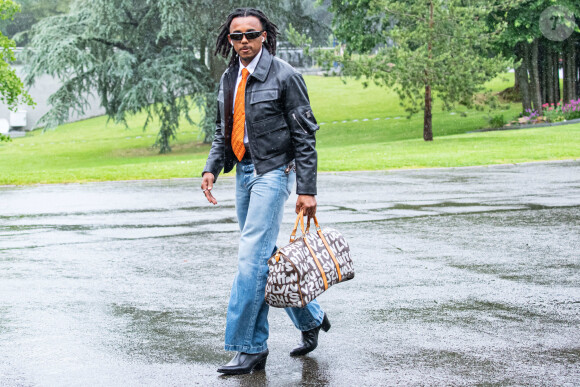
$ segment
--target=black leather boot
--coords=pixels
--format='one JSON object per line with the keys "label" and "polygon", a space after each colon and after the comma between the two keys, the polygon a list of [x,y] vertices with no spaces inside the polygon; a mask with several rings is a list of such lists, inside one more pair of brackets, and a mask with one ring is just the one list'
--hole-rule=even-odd
{"label": "black leather boot", "polygon": [[249,354],[241,352],[237,353],[230,362],[225,365],[218,368],[217,372],[219,372],[228,375],[233,375],[248,374],[255,370],[264,370],[265,368],[267,357],[269,352],[267,348],[265,351],[255,354]]}
{"label": "black leather boot", "polygon": [[301,332],[302,334],[302,342],[300,346],[295,348],[290,352],[290,356],[302,356],[312,351],[317,347],[318,343],[318,336],[320,329],[324,330],[326,333],[330,329],[331,325],[325,312],[321,325],[317,327],[310,330]]}

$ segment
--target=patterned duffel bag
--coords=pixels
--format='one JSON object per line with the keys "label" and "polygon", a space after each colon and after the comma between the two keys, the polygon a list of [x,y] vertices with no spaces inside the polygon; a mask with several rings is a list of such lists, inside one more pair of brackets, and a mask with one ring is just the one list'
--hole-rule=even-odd
{"label": "patterned duffel bag", "polygon": [[[290,244],[281,248],[268,260],[269,272],[267,280],[265,298],[267,303],[274,307],[304,307],[331,286],[337,283],[349,280],[354,277],[354,270],[349,247],[343,236],[337,231],[330,228],[321,229],[316,218],[313,217],[317,232],[309,233],[309,227],[304,230],[304,215],[301,211],[296,220],[290,239]],[[301,226],[302,236],[296,239],[297,224]]]}

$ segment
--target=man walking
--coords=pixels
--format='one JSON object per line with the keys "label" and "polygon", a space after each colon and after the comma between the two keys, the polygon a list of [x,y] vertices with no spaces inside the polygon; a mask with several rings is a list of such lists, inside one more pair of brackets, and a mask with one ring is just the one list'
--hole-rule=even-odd
{"label": "man walking", "polygon": [[[296,212],[303,211],[306,216],[313,217],[316,211],[317,154],[315,148],[315,133],[318,127],[311,109],[304,80],[291,66],[275,57],[278,28],[261,11],[250,8],[240,8],[231,13],[222,27],[215,50],[226,58],[232,53],[229,65],[221,78],[218,96],[218,111],[215,136],[204,170],[201,188],[210,204],[218,204],[211,191],[221,169],[230,172],[236,164],[236,209],[241,235],[238,254],[238,271],[233,284],[226,318],[225,350],[238,352],[229,363],[219,368],[218,372],[226,374],[242,374],[264,369],[268,354],[267,341],[269,332],[267,319],[268,307],[264,298],[268,271],[267,260],[275,251],[275,245],[282,219],[284,205],[295,182],[297,195]],[[302,335],[302,344],[290,352],[291,357],[305,355],[317,347],[319,329],[327,331],[331,325],[316,299],[303,308],[287,308],[286,312]]]}

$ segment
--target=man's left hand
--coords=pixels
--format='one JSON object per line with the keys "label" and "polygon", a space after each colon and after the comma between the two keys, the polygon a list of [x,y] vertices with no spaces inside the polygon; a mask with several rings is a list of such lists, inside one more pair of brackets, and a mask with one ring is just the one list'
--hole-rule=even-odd
{"label": "man's left hand", "polygon": [[307,216],[309,219],[315,217],[317,204],[316,199],[314,195],[299,195],[296,204],[296,211],[297,215],[302,209],[304,212],[304,216]]}

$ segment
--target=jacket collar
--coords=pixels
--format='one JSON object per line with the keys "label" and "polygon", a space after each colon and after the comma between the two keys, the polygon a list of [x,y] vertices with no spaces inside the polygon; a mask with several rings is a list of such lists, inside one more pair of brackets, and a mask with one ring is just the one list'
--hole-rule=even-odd
{"label": "jacket collar", "polygon": [[257,78],[260,82],[264,82],[270,69],[271,64],[273,60],[273,57],[264,46],[263,48],[261,57],[256,68],[252,74],[252,77]]}
{"label": "jacket collar", "polygon": [[[262,54],[260,59],[254,71],[250,76],[257,79],[261,82],[265,82],[273,60],[273,57],[265,47],[262,50]],[[230,77],[230,81],[233,81],[235,87],[235,81],[239,71],[239,60],[234,66],[227,68],[227,72]]]}

